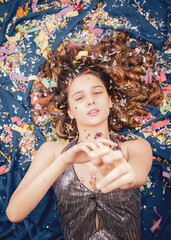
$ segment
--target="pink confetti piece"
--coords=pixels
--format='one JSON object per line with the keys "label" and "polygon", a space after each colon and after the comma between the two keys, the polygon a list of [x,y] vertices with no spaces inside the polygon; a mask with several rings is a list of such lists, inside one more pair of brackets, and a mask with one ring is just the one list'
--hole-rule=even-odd
{"label": "pink confetti piece", "polygon": [[164,171],[162,172],[162,176],[166,177],[170,179],[171,175],[171,174],[168,173]]}
{"label": "pink confetti piece", "polygon": [[20,76],[15,73],[16,72],[6,71],[6,73],[7,73],[17,80],[20,81],[28,81],[28,77],[25,77],[20,75]]}
{"label": "pink confetti piece", "polygon": [[171,96],[171,85],[169,85],[163,89],[168,92],[169,96]]}
{"label": "pink confetti piece", "polygon": [[165,71],[164,70],[160,72],[160,77],[162,82],[164,82],[168,79],[166,79]]}
{"label": "pink confetti piece", "polygon": [[57,13],[57,16],[60,18],[67,13],[74,10],[74,7],[72,6],[70,6],[66,8]]}
{"label": "pink confetti piece", "polygon": [[151,125],[154,130],[155,129],[168,125],[169,125],[169,121],[167,120],[163,120],[165,121],[159,121],[154,123],[154,121]]}
{"label": "pink confetti piece", "polygon": [[146,84],[149,83],[153,82],[152,81],[152,69],[150,68],[149,67],[145,76],[144,75],[144,80]]}
{"label": "pink confetti piece", "polygon": [[36,10],[36,8],[38,0],[33,0],[32,2],[32,6],[31,7],[33,12],[37,11]]}
{"label": "pink confetti piece", "polygon": [[74,43],[70,43],[65,47],[68,49],[76,48],[80,48],[81,47],[81,43],[78,43],[74,42],[76,43],[72,42]]}
{"label": "pink confetti piece", "polygon": [[161,79],[159,75],[157,75],[156,77],[155,75],[155,80],[157,81],[161,81],[159,80]]}
{"label": "pink confetti piece", "polygon": [[13,135],[12,131],[8,126],[4,126],[4,131],[7,131],[8,133],[8,134],[3,141],[4,143],[8,143],[11,138]]}
{"label": "pink confetti piece", "polygon": [[24,121],[22,124],[21,120],[22,119],[16,116],[14,117],[12,117],[11,120],[13,123],[16,122],[17,122],[17,125],[21,127],[24,127],[25,123]]}
{"label": "pink confetti piece", "polygon": [[147,120],[150,119],[151,115],[151,113],[147,113],[149,114],[146,116],[141,117],[145,119]]}
{"label": "pink confetti piece", "polygon": [[15,45],[16,46],[12,45],[15,43],[11,44],[10,43],[9,48],[4,47],[0,47],[0,62],[4,60],[7,56],[7,55],[12,54],[15,50],[17,46]]}
{"label": "pink confetti piece", "polygon": [[99,35],[103,33],[103,29],[99,28],[95,28],[95,23],[93,22],[91,22],[89,26],[89,28],[91,32],[96,34]]}
{"label": "pink confetti piece", "polygon": [[8,172],[8,171],[4,165],[3,164],[0,168],[0,174],[2,174]]}
{"label": "pink confetti piece", "polygon": [[61,2],[69,4],[70,2],[70,0],[60,0]]}
{"label": "pink confetti piece", "polygon": [[155,229],[158,228],[162,220],[162,217],[157,213],[157,209],[154,205],[153,209],[156,214],[160,219],[156,222],[157,223],[153,225],[150,229],[151,232],[154,233]]}

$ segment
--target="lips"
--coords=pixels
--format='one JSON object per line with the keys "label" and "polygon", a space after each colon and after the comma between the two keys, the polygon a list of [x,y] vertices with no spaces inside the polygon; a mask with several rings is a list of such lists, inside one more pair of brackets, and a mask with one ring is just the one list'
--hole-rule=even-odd
{"label": "lips", "polygon": [[98,109],[93,109],[91,110],[86,114],[90,116],[94,116],[98,115],[98,114],[100,110]]}

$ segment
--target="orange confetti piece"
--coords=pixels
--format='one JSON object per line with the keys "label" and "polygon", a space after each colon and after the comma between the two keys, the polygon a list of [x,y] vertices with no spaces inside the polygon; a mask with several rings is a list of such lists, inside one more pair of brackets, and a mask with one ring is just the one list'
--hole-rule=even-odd
{"label": "orange confetti piece", "polygon": [[22,7],[19,7],[16,14],[18,18],[20,18],[26,15]]}

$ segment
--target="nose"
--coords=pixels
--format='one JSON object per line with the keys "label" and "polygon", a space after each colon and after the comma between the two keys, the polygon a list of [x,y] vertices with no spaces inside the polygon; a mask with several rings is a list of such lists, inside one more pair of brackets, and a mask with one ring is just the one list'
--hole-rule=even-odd
{"label": "nose", "polygon": [[94,105],[95,103],[95,99],[94,101],[93,97],[89,96],[87,100],[87,103],[90,107],[90,105]]}

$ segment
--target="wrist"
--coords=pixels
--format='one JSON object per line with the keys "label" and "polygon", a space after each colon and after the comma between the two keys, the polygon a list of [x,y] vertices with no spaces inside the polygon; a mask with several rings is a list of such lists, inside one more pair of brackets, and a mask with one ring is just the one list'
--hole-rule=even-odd
{"label": "wrist", "polygon": [[67,162],[65,159],[64,155],[62,154],[60,154],[55,160],[57,163],[62,165],[64,169],[64,170],[68,168],[71,164],[72,163]]}

